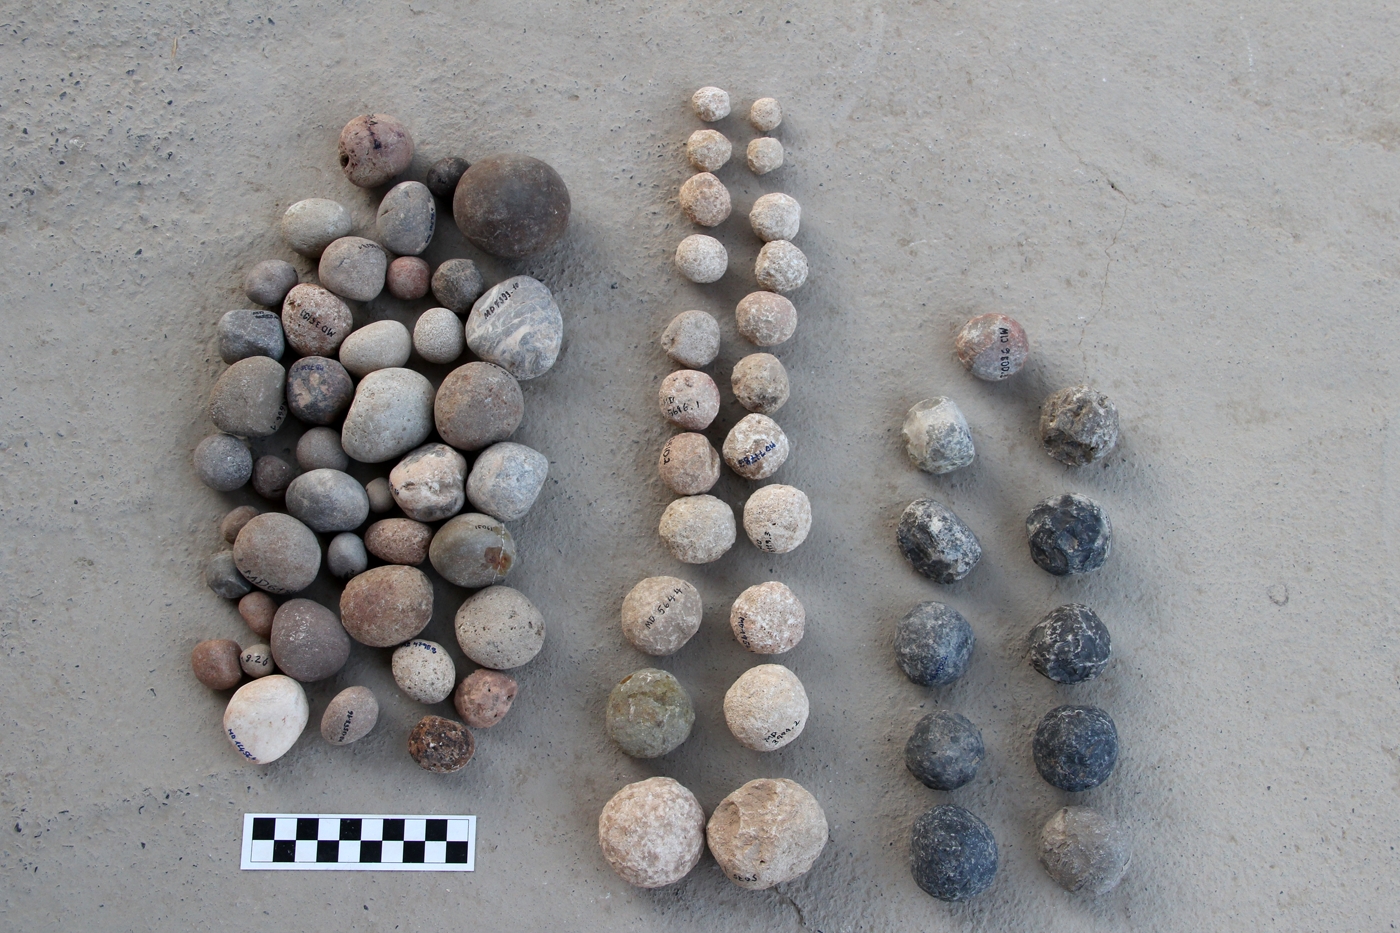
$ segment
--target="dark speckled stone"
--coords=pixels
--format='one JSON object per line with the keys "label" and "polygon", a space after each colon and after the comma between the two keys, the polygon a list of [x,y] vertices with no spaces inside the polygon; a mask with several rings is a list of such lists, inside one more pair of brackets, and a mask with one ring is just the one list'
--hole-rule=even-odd
{"label": "dark speckled stone", "polygon": [[931,499],[919,499],[910,504],[903,513],[897,531],[897,538],[901,551],[918,573],[944,584],[955,582],[967,576],[982,557],[980,543],[969,527],[948,508]]}
{"label": "dark speckled stone", "polygon": [[309,356],[294,362],[288,371],[286,393],[288,408],[295,417],[304,422],[315,425],[327,425],[336,421],[348,410],[354,395],[354,384],[348,372],[338,361],[318,356]]}
{"label": "dark speckled stone", "polygon": [[968,667],[975,640],[970,624],[954,609],[938,602],[928,601],[918,605],[898,622],[895,644],[896,656],[901,670],[914,682],[924,686],[941,686],[952,682],[963,675]]}
{"label": "dark speckled stone", "polygon": [[1077,684],[1098,676],[1109,661],[1111,645],[1109,632],[1097,615],[1088,606],[1069,604],[1054,609],[1041,620],[1032,631],[1029,655],[1032,666],[1040,673],[1053,681],[1063,684]]}
{"label": "dark speckled stone", "polygon": [[466,159],[458,157],[446,157],[435,162],[430,168],[425,179],[425,184],[434,195],[450,201],[461,176],[470,166]]}
{"label": "dark speckled stone", "polygon": [[1038,772],[1050,784],[1065,791],[1078,792],[1101,785],[1112,774],[1118,754],[1117,729],[1108,714],[1098,707],[1066,705],[1053,709],[1044,716],[1037,728],[1033,741],[1033,755]]}
{"label": "dark speckled stone", "polygon": [[474,754],[474,736],[463,724],[435,715],[424,716],[409,734],[408,745],[410,755],[423,769],[436,773],[452,773],[466,766]]}
{"label": "dark speckled stone", "polygon": [[905,747],[905,763],[910,772],[929,788],[945,791],[956,789],[972,781],[985,754],[981,733],[973,723],[959,714],[946,710],[938,710],[925,716],[918,722]]}
{"label": "dark speckled stone", "polygon": [[1026,523],[1032,560],[1042,569],[1057,576],[1088,573],[1101,567],[1110,554],[1112,530],[1108,516],[1099,505],[1086,497],[1072,493],[1049,498],[1036,505],[1028,517]]}
{"label": "dark speckled stone", "polygon": [[954,805],[941,805],[928,810],[915,821],[912,833],[912,870],[915,882],[927,893],[943,901],[963,901],[979,895],[993,883],[998,867],[998,851],[995,839],[986,824],[968,810]]}

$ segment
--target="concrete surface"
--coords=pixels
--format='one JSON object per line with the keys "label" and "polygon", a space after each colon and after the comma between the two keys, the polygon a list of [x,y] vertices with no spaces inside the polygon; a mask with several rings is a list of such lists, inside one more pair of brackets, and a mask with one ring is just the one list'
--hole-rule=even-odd
{"label": "concrete surface", "polygon": [[[1400,204],[1400,10],[1388,3],[749,3],[658,9],[646,4],[231,3],[199,13],[159,0],[142,4],[11,4],[0,29],[4,181],[0,435],[0,803],[0,924],[8,929],[275,929],[860,930],[1388,929],[1398,918],[1397,540],[1396,219]],[[575,199],[567,241],[532,262],[483,264],[492,280],[525,270],[555,289],[568,325],[565,354],[550,375],[529,384],[521,440],[549,453],[553,477],[533,513],[519,524],[519,585],[550,620],[544,653],[521,673],[517,707],[458,776],[429,776],[407,758],[403,738],[422,710],[394,692],[385,653],[358,647],[342,675],[310,689],[314,718],[342,685],[365,682],[384,698],[380,726],[356,747],[332,750],[313,731],[270,768],[243,766],[218,731],[223,702],[189,674],[189,648],[203,637],[253,637],[200,578],[221,514],[252,495],[219,496],[196,483],[189,451],[210,429],[203,400],[218,371],[212,328],[256,260],[291,256],[272,228],[286,205],[309,195],[341,199],[368,228],[377,199],[343,180],[334,153],[340,126],[371,108],[400,115],[418,140],[415,179],[439,156],[521,149],[557,166]],[[741,545],[712,567],[681,568],[659,547],[654,526],[667,500],[654,468],[666,431],[653,395],[668,366],[655,341],[672,314],[692,306],[715,311],[725,329],[720,378],[744,351],[729,309],[749,287],[756,244],[738,215],[721,227],[733,271],[714,287],[683,284],[669,254],[689,228],[675,206],[692,89],[707,83],[783,101],[788,165],[759,180],[736,161],[721,172],[742,211],[761,191],[785,190],[804,204],[800,244],[813,263],[796,338],[778,350],[794,381],[780,418],[795,451],[778,477],[810,493],[816,522],[805,546],[780,558]],[[632,891],[600,859],[594,825],[603,802],[628,780],[674,775],[709,809],[746,779],[788,775],[826,807],[832,840],[809,876],[764,894],[739,891],[708,858],[676,887]],[[239,872],[239,820],[244,811],[476,813],[481,847],[474,875]],[[1093,901],[1057,889],[1034,861],[1035,830],[1068,796],[1041,782],[1030,761],[1030,729],[1048,707],[1073,700],[1099,702],[1117,719],[1124,753],[1110,782],[1079,797],[1127,824],[1136,858],[1119,890]],[[601,728],[607,689],[646,660],[620,638],[616,610],[636,579],[676,571],[698,584],[708,605],[701,635],[664,665],[692,690],[699,714],[692,740],[662,761],[633,762],[611,748]],[[801,739],[768,756],[742,750],[722,725],[722,691],[753,662],[726,633],[727,604],[744,586],[773,577],[789,582],[809,609],[808,637],[784,659],[808,684],[814,711]],[[952,908],[920,893],[906,867],[908,827],[922,809],[951,799],[988,821],[1001,845],[1001,873],[985,896]],[[1034,501],[1070,489],[1102,500],[1118,529],[1111,564],[1088,580],[1051,580],[1027,560],[1022,519]],[[1123,445],[1104,465],[1072,472],[1037,451],[1033,421],[1045,393],[1085,379],[1112,395],[1123,413]],[[944,599],[969,616],[980,639],[969,675],[934,693],[904,681],[891,659],[893,622],[921,599]],[[1116,657],[1097,683],[1058,689],[1023,663],[1024,636],[1042,613],[1069,599],[1092,602],[1112,629]],[[892,544],[899,510],[920,494],[945,500],[978,531],[987,554],[970,579],[945,589],[912,574]],[[903,770],[901,746],[921,712],[944,703],[981,725],[990,754],[976,783],[947,795],[926,790]],[[941,480],[913,471],[897,441],[903,411],[932,393],[955,396],[974,427],[979,460]],[[977,384],[951,358],[950,337],[969,314],[1012,312],[1032,335],[1033,363],[1010,385]],[[430,637],[451,644],[450,618],[465,593],[440,582]],[[475,255],[446,223],[429,256]],[[421,311],[386,301],[356,311],[360,321]],[[736,115],[720,126],[742,145],[752,134]],[[730,477],[720,495],[738,505],[748,487]],[[740,416],[728,394],[715,439]]]}

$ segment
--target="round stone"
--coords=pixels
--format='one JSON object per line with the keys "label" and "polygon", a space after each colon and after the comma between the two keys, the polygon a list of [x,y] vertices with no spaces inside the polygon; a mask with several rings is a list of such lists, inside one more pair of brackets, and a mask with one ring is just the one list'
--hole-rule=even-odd
{"label": "round stone", "polygon": [[419,639],[413,639],[394,650],[391,659],[391,671],[397,685],[406,696],[421,703],[430,705],[443,701],[452,693],[455,682],[455,666],[444,648],[435,642]]}
{"label": "round stone", "polygon": [[342,298],[359,301],[371,301],[383,291],[387,270],[388,258],[384,248],[374,241],[364,238],[352,236],[339,239],[326,248],[319,260],[318,277],[324,287]]}
{"label": "round stone", "polygon": [[907,769],[926,786],[936,790],[951,791],[972,781],[986,753],[980,731],[965,717],[947,710],[936,710],[920,719],[905,746],[905,761]]}
{"label": "round stone", "polygon": [[897,530],[897,541],[902,553],[918,573],[939,583],[948,584],[963,579],[974,569],[981,557],[980,542],[968,526],[947,507],[931,499],[914,500],[903,512]]}
{"label": "round stone", "polygon": [[759,137],[749,142],[746,152],[747,165],[756,175],[764,175],[781,167],[784,161],[784,150],[780,141],[771,137]]}
{"label": "round stone", "polygon": [[805,609],[791,589],[781,582],[771,581],[750,587],[741,593],[731,606],[730,623],[734,636],[746,650],[759,654],[771,655],[784,653],[796,646],[802,638],[805,630]]}
{"label": "round stone", "polygon": [[333,611],[310,599],[293,599],[281,604],[275,615],[271,633],[270,646],[273,658],[282,673],[304,683],[319,681],[335,675],[343,668],[349,657],[351,640]]}
{"label": "round stone", "polygon": [[282,236],[293,250],[304,257],[315,259],[334,241],[349,234],[353,228],[353,220],[348,210],[337,202],[328,199],[314,198],[296,202],[287,209],[280,223]]}
{"label": "round stone", "polygon": [[902,435],[909,457],[920,470],[935,475],[945,474],[969,465],[974,461],[975,451],[971,434],[966,420],[955,402],[945,396],[919,401],[908,411],[902,427]]}
{"label": "round stone", "polygon": [[914,879],[920,888],[937,899],[952,902],[967,900],[985,891],[994,880],[998,866],[998,852],[995,839],[986,824],[968,810],[954,805],[940,805],[925,812],[915,821],[911,836],[912,871]]}
{"label": "round stone", "polygon": [[763,414],[770,414],[781,408],[789,398],[789,379],[784,366],[774,355],[766,353],[756,353],[743,357],[734,367],[731,377],[731,387],[736,399],[742,406],[750,411]]}
{"label": "round stone", "polygon": [[804,541],[811,528],[811,507],[806,494],[792,486],[773,484],[758,489],[747,500],[743,513],[743,523],[746,533],[754,545],[764,552],[778,554],[791,552]]}
{"label": "round stone", "polygon": [[250,519],[259,513],[258,509],[252,506],[245,505],[236,508],[227,513],[220,523],[219,530],[222,538],[231,545],[236,539],[238,533]]}
{"label": "round stone", "polygon": [[419,634],[431,619],[433,602],[432,584],[423,572],[414,567],[398,565],[386,565],[368,570],[352,578],[345,587],[340,600],[341,623],[352,639],[371,647],[386,647],[399,644]]}
{"label": "round stone", "polygon": [[1070,604],[1055,608],[1041,620],[1031,632],[1029,654],[1032,666],[1040,673],[1053,681],[1063,684],[1076,684],[1098,677],[1110,659],[1111,641],[1109,631],[1092,609],[1084,605]]}
{"label": "round stone", "polygon": [[242,650],[239,659],[240,666],[245,674],[254,679],[272,674],[276,669],[269,644],[256,644]]}
{"label": "round stone", "polygon": [[519,275],[506,280],[486,291],[474,304],[465,324],[466,345],[480,358],[503,368],[518,380],[523,381],[541,376],[553,366],[559,354],[563,335],[562,316],[548,288],[529,276]]}
{"label": "round stone", "polygon": [[895,652],[899,667],[911,681],[926,687],[944,686],[956,680],[966,672],[975,643],[973,630],[965,618],[951,607],[935,601],[927,601],[919,604],[902,618],[896,627]]}
{"label": "round stone", "polygon": [[827,841],[829,829],[823,810],[815,798],[799,784],[787,779],[756,779],[745,784],[722,800],[709,819],[706,833],[709,850],[727,877],[739,887],[751,890],[764,890],[799,877],[807,872],[820,855]]}
{"label": "round stone", "polygon": [[291,288],[298,284],[299,276],[296,268],[289,263],[282,260],[265,260],[253,266],[245,276],[244,283],[245,294],[251,302],[268,307],[280,306]]}
{"label": "round stone", "polygon": [[385,249],[399,256],[417,256],[425,250],[431,241],[435,229],[436,205],[432,193],[426,185],[415,181],[405,181],[391,188],[382,200],[377,212],[376,227],[379,239]]}
{"label": "round stone", "polygon": [[1130,849],[1127,835],[1118,824],[1090,807],[1062,807],[1044,825],[1038,837],[1038,856],[1050,877],[1068,892],[1092,895],[1107,893],[1121,881],[1130,863]]}
{"label": "round stone", "polygon": [[1100,460],[1115,448],[1119,435],[1119,418],[1117,410],[1108,397],[1084,384],[1060,390],[1048,397],[1042,406],[1039,428],[1043,448],[1055,459],[1070,466],[1080,466]]}
{"label": "round stone", "polygon": [[333,745],[348,745],[362,738],[372,730],[377,721],[379,710],[377,699],[369,688],[361,686],[353,686],[339,692],[328,704],[321,721],[321,733],[325,741]]}
{"label": "round stone", "polygon": [[684,646],[699,629],[702,619],[702,602],[698,590],[687,581],[672,576],[658,576],[642,580],[631,589],[623,601],[621,612],[621,629],[628,641],[640,651],[653,656],[670,655]]}
{"label": "round stone", "polygon": [[253,458],[245,441],[228,434],[219,433],[205,438],[195,448],[193,459],[195,470],[200,480],[207,486],[217,491],[225,492],[237,489],[245,485],[251,478],[253,469]]}
{"label": "round stone", "polygon": [[1064,791],[1079,792],[1098,786],[1111,777],[1118,754],[1118,738],[1114,722],[1104,710],[1090,706],[1063,705],[1046,713],[1037,727],[1032,744],[1033,757],[1038,771],[1048,783]]}
{"label": "round stone", "polygon": [[220,319],[217,326],[218,351],[222,360],[229,364],[255,356],[264,356],[278,361],[284,353],[285,343],[279,314],[265,310],[238,309],[227,312]]}
{"label": "round stone", "polygon": [[212,639],[199,642],[191,653],[191,665],[196,678],[205,686],[215,690],[224,690],[233,688],[242,680],[243,672],[239,662],[241,650],[237,642],[226,639]]}
{"label": "round stone", "polygon": [[478,669],[466,677],[458,684],[453,696],[454,709],[468,726],[475,729],[492,727],[507,715],[518,692],[518,684],[514,679],[501,672],[485,669]]}
{"label": "round stone", "polygon": [[485,282],[477,267],[471,260],[459,258],[445,261],[434,271],[431,280],[431,289],[435,299],[443,306],[458,314],[465,314],[485,289]]}
{"label": "round stone", "polygon": [[422,444],[433,428],[434,389],[428,379],[414,370],[403,368],[387,368],[371,372],[361,380],[341,430],[341,442],[345,451],[352,459],[365,463],[378,463],[397,457]]}
{"label": "round stone", "polygon": [[704,850],[705,814],[694,794],[670,777],[654,777],[622,787],[607,803],[599,816],[598,835],[605,860],[625,882],[641,888],[658,888],[682,880],[698,862]]}
{"label": "round stone", "polygon": [[329,469],[316,469],[300,475],[286,489],[286,505],[288,512],[314,531],[323,532],[335,532],[350,531],[360,526],[369,515],[368,497],[362,485],[346,472]]}
{"label": "round stone", "polygon": [[749,218],[752,231],[764,242],[792,240],[799,231],[801,215],[800,203],[794,198],[784,193],[768,193],[756,199],[750,211]]}
{"label": "round stone", "polygon": [[752,105],[749,112],[749,123],[760,132],[770,132],[782,123],[782,110],[778,101],[770,96],[756,100]]}
{"label": "round stone", "polygon": [[513,521],[524,517],[531,509],[547,478],[549,464],[546,456],[524,445],[511,442],[498,442],[480,453],[475,460],[466,484],[466,495],[474,509],[503,521]]}
{"label": "round stone", "polygon": [[809,714],[809,702],[804,688],[797,676],[781,664],[763,664],[745,671],[726,692],[723,703],[725,719],[730,731],[741,744],[756,751],[772,751],[787,745],[798,737],[804,728]]}
{"label": "round stone", "polygon": [[623,752],[635,758],[656,758],[671,752],[688,738],[696,716],[689,695],[674,676],[662,670],[646,668],[634,672],[621,680],[610,692],[606,709],[606,732]]}
{"label": "round stone", "polygon": [[521,259],[543,251],[559,240],[567,227],[570,211],[570,196],[564,181],[552,167],[536,158],[508,153],[489,156],[471,165],[462,176],[454,193],[453,212],[457,225],[467,240],[486,252],[505,259]]}
{"label": "round stone", "polygon": [[349,308],[341,298],[321,286],[304,283],[293,287],[283,302],[281,320],[286,340],[296,352],[305,356],[323,356],[334,354],[353,327],[353,317]]}
{"label": "round stone", "polygon": [[758,346],[773,346],[783,343],[794,334],[797,323],[797,312],[791,301],[773,291],[757,291],[749,294],[739,301],[735,311],[738,330],[745,339]]}
{"label": "round stone", "polygon": [[498,670],[506,670],[525,665],[540,652],[545,638],[545,621],[538,609],[520,592],[505,586],[490,586],[469,597],[457,611],[454,622],[457,641],[463,652],[478,665]]}
{"label": "round stone", "polygon": [[354,384],[346,370],[338,361],[320,356],[308,356],[294,362],[288,372],[286,390],[288,408],[295,417],[308,424],[327,425],[336,421],[347,411],[354,397]]}
{"label": "round stone", "polygon": [[414,144],[407,128],[396,118],[387,114],[372,114],[354,117],[341,131],[339,142],[339,159],[342,170],[351,183],[363,188],[373,188],[384,184],[407,169],[413,160]]}
{"label": "round stone", "polygon": [[1045,571],[1057,576],[1088,573],[1101,567],[1111,552],[1112,528],[1107,515],[1097,503],[1086,497],[1072,493],[1045,499],[1033,508],[1026,521],[1031,555],[1034,562]]}
{"label": "round stone", "polygon": [[410,301],[420,299],[428,293],[430,280],[430,268],[427,262],[417,256],[400,256],[389,263],[386,273],[386,287],[392,296],[401,300]]}
{"label": "round stone", "polygon": [[271,596],[261,590],[254,590],[243,597],[239,602],[238,609],[240,615],[253,633],[264,640],[270,637],[272,623],[278,606]]}
{"label": "round stone", "polygon": [[231,698],[223,718],[224,733],[244,759],[255,764],[270,764],[289,751],[304,730],[309,717],[309,707],[304,690],[298,682],[282,674],[274,674],[245,683]]}
{"label": "round stone", "polygon": [[962,364],[977,378],[988,381],[998,381],[1011,377],[1023,367],[1028,357],[1029,349],[1027,336],[1019,323],[1004,314],[988,313],[971,318],[959,332],[955,341],[955,352]]}
{"label": "round stone", "polygon": [[413,347],[426,362],[436,364],[448,364],[457,360],[466,348],[463,323],[452,310],[440,307],[429,309],[419,316],[413,331]]}
{"label": "round stone", "polygon": [[701,129],[692,133],[686,144],[686,154],[691,164],[696,170],[704,172],[715,172],[728,162],[732,154],[732,144],[728,138],[718,131],[710,129]]}
{"label": "round stone", "polygon": [[454,156],[440,159],[429,168],[425,180],[426,187],[437,197],[450,200],[462,175],[470,166],[466,159]]}
{"label": "round stone", "polygon": [[730,114],[730,99],[728,93],[722,89],[710,86],[700,88],[693,94],[691,101],[692,108],[700,119],[706,122],[717,122]]}
{"label": "round stone", "polygon": [[722,450],[725,461],[735,473],[749,480],[761,480],[773,475],[785,462],[789,454],[789,443],[785,434],[777,423],[764,414],[749,414],[734,425],[726,437]]}
{"label": "round stone", "polygon": [[427,560],[428,550],[434,531],[429,525],[407,518],[391,518],[376,522],[367,529],[364,538],[364,547],[373,555],[387,563],[416,566]]}
{"label": "round stone", "polygon": [[662,414],[669,422],[689,431],[700,431],[709,426],[718,414],[720,399],[718,387],[709,375],[696,370],[680,370],[670,374],[663,379],[658,394],[658,400]]}
{"label": "round stone", "polygon": [[368,557],[363,539],[352,532],[342,532],[333,538],[327,548],[327,567],[331,574],[339,579],[348,580],[364,572],[368,563]]}
{"label": "round stone", "polygon": [[349,466],[349,460],[341,446],[339,431],[328,427],[316,427],[307,431],[298,441],[295,453],[298,466],[305,470],[329,469],[343,471]]}
{"label": "round stone", "polygon": [[659,524],[659,534],[673,556],[683,562],[693,564],[709,563],[722,557],[732,546],[736,537],[736,525],[732,509],[724,502],[710,495],[695,495],[674,500],[664,511]]}
{"label": "round stone", "polygon": [[240,531],[233,548],[234,559],[239,571],[250,583],[267,592],[281,595],[296,593],[310,585],[319,571],[321,555],[320,546],[312,530],[291,515],[273,512],[254,516]]}
{"label": "round stone", "polygon": [[282,498],[296,474],[296,470],[281,458],[269,455],[261,457],[255,461],[252,482],[253,490],[265,498],[276,501]]}
{"label": "round stone", "polygon": [[723,222],[731,212],[731,198],[728,190],[718,178],[709,172],[702,172],[691,177],[681,185],[678,199],[681,210],[692,222],[705,227],[713,227]]}
{"label": "round stone", "polygon": [[[464,513],[451,519],[438,529],[430,545],[429,558],[434,568],[448,581],[465,588],[474,589],[491,586],[504,580],[514,565],[517,550],[513,538],[505,526],[492,517],[477,513]],[[485,664],[492,668],[500,665]]]}
{"label": "round stone", "polygon": [[210,589],[224,599],[240,599],[252,590],[252,585],[238,572],[231,550],[220,550],[210,557],[205,568],[205,580]]}
{"label": "round stone", "polygon": [[468,764],[474,752],[474,739],[470,731],[460,723],[435,715],[424,716],[409,734],[408,745],[410,755],[421,768],[434,773],[450,773],[460,770]]}
{"label": "round stone", "polygon": [[353,375],[361,378],[374,371],[396,367],[403,367],[408,361],[412,346],[411,334],[404,325],[395,320],[382,320],[367,325],[351,333],[342,344],[339,350],[339,358],[342,365]]}
{"label": "round stone", "polygon": [[715,238],[700,234],[693,234],[682,240],[676,249],[675,262],[677,268],[689,281],[702,284],[718,281],[724,274],[727,269],[728,256],[724,246]]}
{"label": "round stone", "polygon": [[664,483],[677,494],[687,496],[708,492],[719,479],[721,457],[704,435],[692,432],[678,434],[669,439],[663,448],[659,458],[659,472]]}
{"label": "round stone", "polygon": [[786,293],[798,289],[805,283],[808,273],[807,259],[800,249],[787,240],[772,240],[761,247],[755,266],[755,276],[760,287],[773,292]]}
{"label": "round stone", "polygon": [[284,395],[285,369],[277,362],[265,356],[256,356],[234,362],[217,380],[211,392],[209,407],[210,418],[218,429],[224,433],[246,437],[261,437],[273,434],[280,428],[287,411]]}
{"label": "round stone", "polygon": [[471,362],[450,372],[438,389],[434,403],[434,415],[437,431],[447,443],[460,450],[477,450],[509,437],[521,423],[524,411],[523,393],[516,379],[500,367],[490,363]]}
{"label": "round stone", "polygon": [[456,515],[465,503],[464,481],[466,473],[466,459],[454,449],[442,443],[428,443],[411,452],[392,469],[389,475],[390,489],[395,501],[408,517],[420,522],[434,522]]}
{"label": "round stone", "polygon": [[669,323],[661,338],[661,346],[671,360],[689,368],[696,369],[709,365],[718,354],[720,343],[720,333],[719,324],[713,316],[703,311],[693,310],[680,313]]}
{"label": "round stone", "polygon": [[383,477],[377,477],[365,485],[366,492],[370,502],[371,511],[376,514],[381,514],[389,511],[395,507],[395,502],[392,495],[392,491],[387,478]]}

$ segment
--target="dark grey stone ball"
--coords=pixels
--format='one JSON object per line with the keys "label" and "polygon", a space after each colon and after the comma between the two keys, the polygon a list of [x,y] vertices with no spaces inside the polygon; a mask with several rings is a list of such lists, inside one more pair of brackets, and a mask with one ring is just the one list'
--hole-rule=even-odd
{"label": "dark grey stone ball", "polygon": [[213,489],[225,492],[240,488],[248,482],[253,473],[253,459],[247,443],[232,435],[220,433],[205,438],[196,447],[193,458],[196,472],[202,482]]}
{"label": "dark grey stone ball", "polygon": [[931,499],[919,499],[911,503],[902,514],[897,531],[897,538],[901,551],[917,572],[940,583],[947,584],[963,579],[971,572],[981,557],[980,543],[969,527],[947,507]]}
{"label": "dark grey stone ball", "polygon": [[430,168],[425,179],[426,186],[436,196],[450,201],[461,177],[470,166],[466,159],[458,157],[446,157],[435,162]]}
{"label": "dark grey stone ball", "polygon": [[1070,604],[1055,608],[1032,629],[1029,655],[1032,666],[1040,673],[1055,682],[1065,684],[1077,684],[1098,676],[1109,661],[1111,646],[1109,631],[1092,609],[1084,605]]}
{"label": "dark grey stone ball", "polygon": [[259,309],[239,309],[226,312],[217,323],[218,348],[221,359],[230,364],[255,356],[266,356],[279,361],[285,350],[285,340],[280,315],[271,311]]}
{"label": "dark grey stone ball", "polygon": [[995,838],[986,824],[968,810],[954,805],[941,805],[928,810],[915,821],[912,833],[912,870],[915,881],[922,890],[938,899],[951,902],[967,900],[985,891],[994,880],[998,866],[998,852]]}
{"label": "dark grey stone ball", "polygon": [[1118,739],[1115,725],[1107,713],[1098,707],[1063,705],[1048,712],[1037,727],[1033,741],[1033,755],[1038,772],[1051,785],[1066,791],[1077,792],[1099,786],[1112,775],[1118,753]]}
{"label": "dark grey stone ball", "polygon": [[913,682],[930,687],[947,685],[960,677],[967,671],[975,641],[971,626],[963,616],[949,606],[932,601],[919,604],[901,619],[897,626],[895,644],[896,658],[901,669]]}
{"label": "dark grey stone ball", "polygon": [[1075,494],[1065,494],[1045,499],[1033,508],[1026,521],[1032,559],[1041,569],[1058,576],[1088,573],[1101,567],[1111,551],[1112,527],[1107,515],[1097,503],[1086,497]]}
{"label": "dark grey stone ball", "polygon": [[326,425],[337,421],[348,409],[354,396],[354,384],[348,372],[339,361],[320,356],[307,356],[293,363],[287,374],[286,399],[289,411],[301,421],[314,425]]}
{"label": "dark grey stone ball", "polygon": [[210,557],[206,565],[205,574],[206,584],[218,595],[226,599],[236,600],[251,592],[253,587],[236,568],[232,550],[220,550]]}
{"label": "dark grey stone ball", "polygon": [[965,717],[947,710],[938,710],[925,716],[918,722],[905,747],[905,763],[910,772],[928,787],[946,792],[962,786],[973,780],[986,751],[979,729]]}
{"label": "dark grey stone ball", "polygon": [[459,229],[468,240],[487,253],[506,259],[521,259],[547,249],[563,235],[569,221],[570,197],[564,181],[552,167],[537,159],[519,154],[506,153],[486,157],[475,163],[461,176],[453,196],[453,214]]}

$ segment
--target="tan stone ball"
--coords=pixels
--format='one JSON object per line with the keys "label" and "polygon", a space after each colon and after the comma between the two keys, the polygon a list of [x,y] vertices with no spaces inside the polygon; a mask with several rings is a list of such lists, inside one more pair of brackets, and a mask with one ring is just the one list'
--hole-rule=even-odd
{"label": "tan stone ball", "polygon": [[751,414],[740,420],[730,431],[723,444],[723,454],[725,461],[734,472],[747,479],[758,480],[771,476],[784,464],[790,452],[789,441],[781,428],[774,420],[763,414]]}
{"label": "tan stone ball", "polygon": [[730,624],[736,639],[749,651],[760,654],[781,654],[795,647],[803,637],[805,626],[805,609],[791,589],[781,582],[771,581],[750,587],[739,595],[731,607]]}
{"label": "tan stone ball", "polygon": [[608,801],[599,817],[599,840],[605,860],[622,879],[639,888],[657,888],[679,881],[697,864],[705,845],[705,814],[694,794],[670,777],[655,777],[624,786]]}
{"label": "tan stone ball", "polygon": [[708,822],[706,835],[709,849],[726,876],[738,886],[751,890],[762,890],[799,877],[807,871],[821,854],[828,837],[828,825],[820,804],[804,787],[788,779],[758,779],[749,782],[721,801]]}
{"label": "tan stone ball", "polygon": [[783,116],[781,107],[778,101],[770,96],[756,100],[751,106],[749,116],[749,121],[754,128],[760,132],[770,132],[781,124]]}
{"label": "tan stone ball", "polygon": [[677,494],[685,496],[708,492],[718,480],[720,472],[720,455],[703,434],[691,432],[675,435],[666,442],[659,457],[659,472],[664,483]]}
{"label": "tan stone ball", "polygon": [[756,413],[771,414],[780,409],[789,398],[790,386],[786,369],[776,357],[767,353],[755,353],[744,357],[736,363],[731,376],[731,387],[736,399],[745,408]]}
{"label": "tan stone ball", "polygon": [[735,310],[737,326],[740,333],[745,339],[758,346],[772,346],[783,343],[793,335],[797,324],[797,312],[792,302],[783,296],[770,291],[758,291],[749,294],[739,301]]}
{"label": "tan stone ball", "polygon": [[713,172],[724,166],[732,155],[732,142],[721,133],[712,129],[700,129],[691,134],[686,145],[686,153],[690,162],[698,171]]}
{"label": "tan stone ball", "polygon": [[746,150],[747,163],[751,171],[758,175],[764,175],[781,167],[784,161],[784,150],[780,141],[771,137],[759,137],[750,142]]}
{"label": "tan stone ball", "polygon": [[699,431],[709,426],[718,413],[720,401],[718,387],[708,374],[694,370],[680,370],[670,374],[663,380],[658,393],[658,400],[662,414],[668,421],[688,431]]}
{"label": "tan stone ball", "polygon": [[658,576],[645,579],[636,584],[623,600],[621,615],[621,625],[624,636],[637,649],[654,656],[668,656],[683,647],[699,629],[702,619],[703,607],[699,591],[690,582],[671,576]]}
{"label": "tan stone ball", "polygon": [[811,527],[811,508],[807,495],[794,487],[778,484],[773,484],[758,489],[746,502],[743,514],[743,524],[747,534],[756,547],[768,553],[787,553],[799,546],[805,539]]}
{"label": "tan stone ball", "polygon": [[732,547],[736,536],[736,526],[733,512],[729,505],[711,495],[695,495],[674,500],[666,509],[660,520],[659,531],[661,538],[676,559],[693,564],[708,563],[720,558]]}
{"label": "tan stone ball", "polygon": [[801,734],[809,716],[809,701],[802,683],[790,670],[779,664],[763,664],[750,669],[740,676],[726,693],[723,703],[725,719],[731,732],[744,746],[757,751],[772,751],[789,744]]}
{"label": "tan stone ball", "polygon": [[707,227],[713,227],[723,222],[730,215],[732,206],[729,191],[717,177],[707,171],[693,176],[681,186],[678,199],[681,209],[692,222]]}

